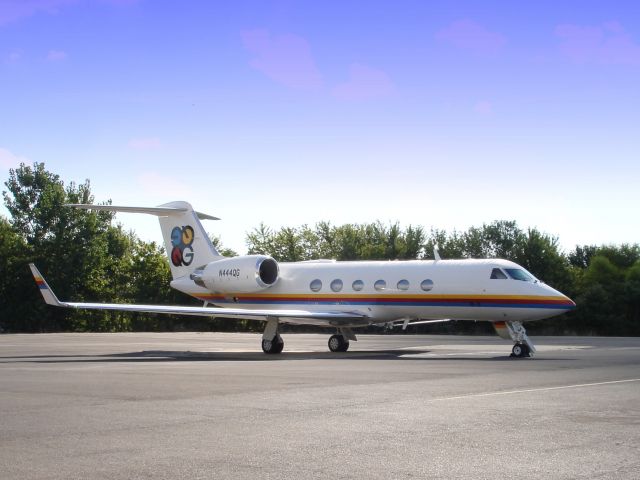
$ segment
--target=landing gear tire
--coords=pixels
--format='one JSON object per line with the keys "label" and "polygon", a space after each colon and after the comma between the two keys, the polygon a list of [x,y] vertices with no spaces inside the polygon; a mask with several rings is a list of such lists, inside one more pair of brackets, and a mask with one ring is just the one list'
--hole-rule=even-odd
{"label": "landing gear tire", "polygon": [[284,341],[278,333],[276,337],[271,340],[263,339],[262,342],[262,348],[264,353],[271,354],[278,354],[282,352],[284,347]]}
{"label": "landing gear tire", "polygon": [[344,336],[335,334],[337,335],[333,335],[329,338],[328,345],[331,352],[346,352],[349,347],[349,340],[344,337]]}
{"label": "landing gear tire", "polygon": [[514,357],[520,358],[529,357],[530,355],[530,351],[529,347],[525,344],[515,344],[512,349],[512,352],[511,356]]}

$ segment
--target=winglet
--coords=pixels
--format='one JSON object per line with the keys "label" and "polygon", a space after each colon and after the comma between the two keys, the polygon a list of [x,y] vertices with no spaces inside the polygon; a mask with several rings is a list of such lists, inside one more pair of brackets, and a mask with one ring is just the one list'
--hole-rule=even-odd
{"label": "winglet", "polygon": [[50,305],[59,306],[63,306],[51,289],[37,268],[32,262],[29,265],[37,285],[46,303]]}

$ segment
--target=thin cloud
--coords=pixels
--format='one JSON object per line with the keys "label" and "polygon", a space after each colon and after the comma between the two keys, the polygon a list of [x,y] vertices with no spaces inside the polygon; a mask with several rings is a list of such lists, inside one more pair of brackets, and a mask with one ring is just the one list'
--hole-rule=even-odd
{"label": "thin cloud", "polygon": [[14,63],[19,62],[22,58],[22,52],[17,50],[9,53],[7,57],[7,61],[10,63]]}
{"label": "thin cloud", "polygon": [[134,138],[130,140],[127,144],[129,148],[136,150],[144,151],[161,149],[163,145],[161,140],[156,137],[144,137],[142,138]]}
{"label": "thin cloud", "polygon": [[499,33],[490,31],[481,25],[469,19],[462,19],[454,22],[450,25],[436,33],[436,38],[440,41],[450,44],[458,48],[470,51],[479,55],[495,55],[503,49],[507,42],[506,37]]}
{"label": "thin cloud", "polygon": [[603,64],[640,65],[640,44],[634,41],[619,22],[609,22],[599,26],[584,26],[572,24],[558,25],[555,29],[555,35],[561,39],[560,51],[574,63],[583,64]]}
{"label": "thin cloud", "polygon": [[[2,0],[2,4],[0,10],[0,26],[8,24],[41,13],[52,15],[58,14],[64,8],[80,4],[89,4],[92,0]],[[138,0],[100,0],[100,3],[116,6],[125,6],[137,3]]]}
{"label": "thin cloud", "polygon": [[188,198],[193,195],[193,188],[184,183],[177,180],[174,176],[166,175],[154,171],[150,171],[138,175],[137,182],[140,189],[144,194],[152,197],[163,198],[171,197],[178,198]]}
{"label": "thin cloud", "polygon": [[393,83],[387,73],[381,70],[370,67],[366,65],[356,63],[351,65],[349,71],[349,78],[345,83],[337,85],[331,92],[336,97],[343,100],[364,100],[391,95],[395,90]]}
{"label": "thin cloud", "polygon": [[68,56],[66,52],[59,50],[50,50],[47,55],[46,59],[50,62],[59,62],[65,60]]}
{"label": "thin cloud", "polygon": [[0,147],[0,168],[7,170],[18,167],[22,163],[29,164],[33,163],[29,159],[17,155],[13,153],[7,149]]}
{"label": "thin cloud", "polygon": [[241,32],[242,40],[245,48],[255,56],[249,61],[250,65],[261,72],[274,81],[290,88],[308,90],[319,89],[323,84],[322,77],[316,65],[308,42],[302,37],[293,34],[273,35],[267,30],[261,29]]}
{"label": "thin cloud", "polygon": [[493,106],[491,102],[486,100],[484,100],[477,102],[474,106],[474,111],[479,114],[485,116],[489,116],[493,114]]}
{"label": "thin cloud", "polygon": [[61,8],[78,3],[81,0],[5,0],[0,11],[0,25],[4,25],[38,13],[57,14]]}

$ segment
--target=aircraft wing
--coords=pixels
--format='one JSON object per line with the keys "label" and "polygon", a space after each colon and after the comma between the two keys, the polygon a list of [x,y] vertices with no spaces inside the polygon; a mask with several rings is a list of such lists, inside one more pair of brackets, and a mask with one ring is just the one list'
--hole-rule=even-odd
{"label": "aircraft wing", "polygon": [[65,302],[59,300],[51,289],[34,264],[30,263],[29,265],[35,280],[46,303],[54,306],[79,309],[108,310],[150,313],[186,315],[212,317],[233,317],[245,319],[266,321],[270,318],[278,318],[282,323],[310,324],[324,326],[358,326],[371,324],[367,316],[358,312],[341,312],[337,311],[315,312],[304,310],[286,310],[244,309],[208,307],[158,305],[91,303]]}

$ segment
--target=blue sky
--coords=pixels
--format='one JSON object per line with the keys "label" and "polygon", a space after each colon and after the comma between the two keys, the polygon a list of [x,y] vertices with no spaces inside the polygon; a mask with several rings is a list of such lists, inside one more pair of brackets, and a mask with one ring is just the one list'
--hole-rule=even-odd
{"label": "blue sky", "polygon": [[[188,2],[145,0],[0,0],[0,177],[20,162],[43,162],[66,181],[90,179],[98,202],[112,198],[113,204],[154,205],[174,200],[188,200],[199,210],[222,217],[224,221],[205,226],[222,237],[223,243],[243,253],[245,233],[263,221],[274,228],[328,220],[334,223],[382,221],[459,230],[498,219],[511,219],[558,236],[566,250],[577,244],[639,242],[640,168],[640,6],[635,2],[409,2],[298,2],[292,1]],[[118,219],[145,239],[161,239],[155,219],[123,214]]]}

